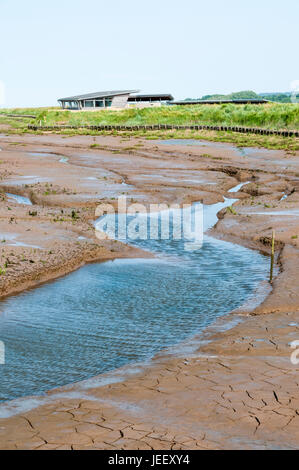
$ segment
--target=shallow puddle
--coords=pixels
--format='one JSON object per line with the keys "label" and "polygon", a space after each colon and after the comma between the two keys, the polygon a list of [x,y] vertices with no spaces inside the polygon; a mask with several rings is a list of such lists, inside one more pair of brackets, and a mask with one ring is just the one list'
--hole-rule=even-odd
{"label": "shallow puddle", "polygon": [[43,182],[50,182],[52,178],[48,178],[36,176],[30,176],[19,176],[18,178],[10,180],[11,179],[7,179],[5,183],[1,183],[6,186],[17,185],[15,186],[26,185],[35,184]]}
{"label": "shallow puddle", "polygon": [[231,150],[240,155],[246,157],[258,157],[273,156],[278,152],[262,148],[248,147],[239,147],[232,144],[226,143],[208,141],[193,139],[167,139],[169,140],[153,141],[151,142],[160,144],[169,145],[195,146],[208,147],[216,148],[225,150]]}
{"label": "shallow puddle", "polygon": [[7,196],[9,200],[13,200],[13,201],[18,203],[21,204],[28,205],[32,205],[32,203],[29,198],[22,196],[9,193],[6,193]]}
{"label": "shallow puddle", "polygon": [[[28,247],[37,249],[41,249],[41,247],[36,245],[29,244],[18,240],[19,235],[17,234],[0,232],[0,243],[6,246],[13,246]],[[0,313],[1,315],[1,310]],[[1,369],[0,372],[1,374]]]}

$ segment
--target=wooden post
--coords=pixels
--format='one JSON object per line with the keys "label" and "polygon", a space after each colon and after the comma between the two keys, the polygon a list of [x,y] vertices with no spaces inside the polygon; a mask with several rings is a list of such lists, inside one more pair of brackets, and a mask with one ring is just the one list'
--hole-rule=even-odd
{"label": "wooden post", "polygon": [[274,268],[275,252],[275,232],[273,229],[272,236],[272,241],[271,256],[271,260],[270,277],[270,283],[274,282],[273,281],[273,272]]}

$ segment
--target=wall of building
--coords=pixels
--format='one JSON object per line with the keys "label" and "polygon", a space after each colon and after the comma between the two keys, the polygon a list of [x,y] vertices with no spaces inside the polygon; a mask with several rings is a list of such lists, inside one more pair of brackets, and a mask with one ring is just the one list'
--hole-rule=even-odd
{"label": "wall of building", "polygon": [[125,108],[127,104],[127,101],[129,97],[129,94],[126,95],[114,96],[112,100],[112,104],[111,107],[114,108]]}
{"label": "wall of building", "polygon": [[[169,103],[166,101],[156,100],[140,101],[128,101],[130,94],[116,96],[103,98],[82,100],[70,102],[60,102],[60,105],[62,105],[63,109],[68,109],[74,111],[78,110],[87,111],[100,111],[100,110],[113,108],[113,109],[136,108],[142,109],[143,108],[155,107],[159,107],[167,105]],[[103,104],[100,106],[99,101]]]}

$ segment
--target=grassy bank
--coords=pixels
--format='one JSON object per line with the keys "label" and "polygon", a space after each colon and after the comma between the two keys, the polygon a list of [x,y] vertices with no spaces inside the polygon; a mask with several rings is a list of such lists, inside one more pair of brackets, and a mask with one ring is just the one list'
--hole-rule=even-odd
{"label": "grassy bank", "polygon": [[[276,150],[284,150],[292,154],[299,150],[299,139],[292,137],[271,136],[248,134],[243,134],[232,132],[215,131],[205,130],[198,131],[190,130],[164,130],[146,131],[140,130],[125,132],[127,131],[105,131],[101,132],[83,130],[66,130],[61,133],[69,136],[76,135],[109,135],[121,137],[124,140],[130,141],[130,138],[134,138],[148,140],[182,139],[206,140],[213,142],[227,142],[232,143],[239,147],[261,147]],[[91,146],[95,148],[97,146]]]}
{"label": "grassy bank", "polygon": [[133,109],[125,109],[120,111],[106,110],[91,112],[78,112],[62,111],[57,108],[35,108],[0,110],[4,113],[35,115],[37,120],[26,119],[26,123],[33,123],[37,121],[41,121],[42,125],[53,125],[57,124],[74,125],[152,125],[159,124],[182,125],[196,124],[209,125],[237,126],[258,127],[273,129],[299,129],[299,106],[295,104],[270,103],[265,105],[236,105],[232,104],[214,105],[168,106],[157,108]]}

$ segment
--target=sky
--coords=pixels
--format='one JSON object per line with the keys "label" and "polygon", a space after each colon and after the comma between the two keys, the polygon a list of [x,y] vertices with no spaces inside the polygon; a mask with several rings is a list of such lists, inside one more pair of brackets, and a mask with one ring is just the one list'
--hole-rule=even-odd
{"label": "sky", "polygon": [[298,41],[299,0],[293,0],[153,0],[149,1],[131,0],[0,0],[0,107],[56,106],[58,98],[78,94],[105,90],[128,89],[139,89],[145,93],[172,93],[176,99],[195,98],[208,94],[247,90],[259,92],[291,91],[291,83],[299,80]]}

